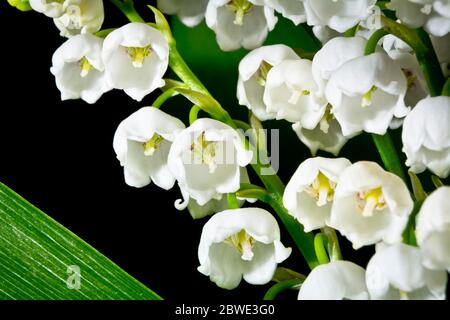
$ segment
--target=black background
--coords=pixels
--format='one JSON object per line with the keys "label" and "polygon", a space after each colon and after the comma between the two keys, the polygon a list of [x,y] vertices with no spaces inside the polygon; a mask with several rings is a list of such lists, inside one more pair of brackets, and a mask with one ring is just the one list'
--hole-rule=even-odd
{"label": "black background", "polygon": [[[254,300],[262,298],[269,286],[250,286],[243,281],[237,290],[227,291],[217,287],[197,271],[197,247],[204,220],[193,221],[187,212],[177,212],[172,203],[180,197],[179,189],[164,191],[152,185],[141,189],[131,188],[124,183],[123,173],[112,147],[113,135],[120,121],[141,107],[152,103],[159,90],[148,96],[140,103],[134,101],[121,91],[115,90],[105,94],[94,106],[79,100],[60,102],[60,94],[49,71],[52,54],[63,41],[51,19],[35,12],[24,13],[9,7],[5,1],[0,3],[0,28],[1,32],[0,69],[2,76],[0,116],[0,180],[97,249],[143,283],[165,298],[171,300],[204,300],[227,301],[241,299]],[[273,121],[269,126],[282,128],[280,175],[286,183],[300,162],[310,156],[308,151],[297,139],[287,123]],[[225,87],[235,87],[237,69],[228,70],[232,83],[222,83],[226,77],[214,73],[213,61],[205,61],[204,66],[196,66],[198,72],[216,96],[236,108],[235,115],[246,114],[245,107],[238,108],[234,91],[225,91]],[[361,136],[351,141],[343,150],[343,155],[354,161],[365,159],[379,160],[372,143],[367,137]],[[109,2],[105,2],[106,18],[104,28],[119,26],[128,22]],[[364,266],[374,248],[365,248],[354,253],[343,239],[343,254]],[[300,255],[296,252],[284,264],[302,273],[307,273],[307,267]],[[181,111],[182,99],[177,97],[164,110],[185,120],[187,111]],[[283,243],[293,246],[286,231],[282,229]],[[149,21],[152,15],[142,6],[140,10]]]}

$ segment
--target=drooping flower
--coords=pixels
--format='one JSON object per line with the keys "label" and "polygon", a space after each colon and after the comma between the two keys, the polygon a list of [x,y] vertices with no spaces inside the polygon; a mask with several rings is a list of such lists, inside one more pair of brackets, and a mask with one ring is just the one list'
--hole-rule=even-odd
{"label": "drooping flower", "polygon": [[264,4],[269,7],[282,14],[286,18],[292,21],[296,25],[306,22],[306,15],[303,3],[303,0],[264,0]]}
{"label": "drooping flower", "polygon": [[298,297],[299,300],[341,300],[345,299],[358,300],[367,300],[369,297],[365,281],[365,270],[361,267],[349,261],[334,261],[327,264],[320,265],[313,269],[301,286]]}
{"label": "drooping flower", "polygon": [[188,27],[193,27],[199,24],[203,20],[208,2],[208,0],[158,0],[157,3],[158,8],[163,12],[167,14],[174,15],[176,14],[181,21]]}
{"label": "drooping flower", "polygon": [[417,217],[416,226],[416,238],[422,254],[423,260],[423,264],[428,268],[434,270],[445,270],[450,271],[450,251],[448,246],[450,242],[450,187],[444,186],[439,188],[428,196],[422,206]]}
{"label": "drooping flower", "polygon": [[389,246],[382,244],[377,246],[376,252],[369,262],[366,271],[366,283],[371,299],[378,300],[390,300],[407,299],[416,300],[445,299],[446,292],[447,275],[445,271],[435,271],[425,268],[422,264],[422,257],[418,248],[400,243]]}
{"label": "drooping flower", "polygon": [[239,65],[239,76],[237,90],[237,95],[240,104],[246,106],[262,121],[276,118],[276,114],[267,112],[263,98],[267,75],[271,68],[288,59],[300,59],[292,49],[284,45],[273,45],[265,46],[255,49],[247,54],[241,61]]}
{"label": "drooping flower", "polygon": [[118,127],[114,136],[113,146],[116,153],[117,157],[124,169],[125,182],[129,185],[135,187],[144,187],[153,181],[158,186],[167,190],[173,187],[175,180],[174,176],[169,169],[167,162],[170,148],[176,136],[186,126],[178,119],[173,117],[154,107],[143,107],[121,122]]}
{"label": "drooping flower", "polygon": [[404,102],[407,89],[406,77],[397,63],[390,58],[386,53],[378,52],[369,55],[356,58],[345,63],[331,75],[326,88],[326,96],[329,102],[333,107],[333,114],[341,126],[344,135],[348,136],[363,130],[370,133],[385,134],[393,118],[403,118],[409,111]]}
{"label": "drooping flower", "polygon": [[274,217],[268,211],[258,208],[244,208],[223,211],[216,214],[206,223],[203,229],[198,250],[200,265],[197,270],[208,277],[221,288],[230,289],[236,288],[242,279],[251,284],[265,284],[271,280],[278,264],[287,259],[291,252],[291,248],[285,248],[280,241],[280,230]]}
{"label": "drooping flower", "polygon": [[[176,138],[170,150],[168,163],[171,170],[177,180],[183,195],[184,203],[188,203],[189,197],[194,199],[202,206],[212,199],[221,199],[223,194],[235,192],[240,188],[241,169],[251,162],[252,152],[246,150],[237,132],[226,124],[212,119],[203,118],[197,120],[189,127],[181,132]],[[179,202],[178,207],[183,206]]]}
{"label": "drooping flower", "polygon": [[44,14],[47,16],[52,18],[59,17],[63,14],[65,10],[64,5],[64,0],[59,1],[51,0],[29,0],[30,5],[33,10]]}
{"label": "drooping flower", "polygon": [[401,241],[401,237],[413,207],[413,202],[405,183],[397,176],[384,170],[375,162],[360,161],[346,168],[340,175],[334,194],[334,198],[331,210],[331,217],[328,225],[336,229],[351,241],[355,249],[382,241],[391,244]]}
{"label": "drooping flower", "polygon": [[447,177],[450,173],[450,129],[448,125],[450,118],[450,97],[442,96],[437,97],[429,97],[420,101],[407,117],[404,120],[402,136],[403,146],[403,151],[407,157],[406,164],[413,172],[418,173],[422,172],[427,168],[437,175],[443,178]]}
{"label": "drooping flower", "polygon": [[155,89],[164,85],[164,81],[162,78],[168,66],[168,58],[169,52],[168,43],[161,32],[143,23],[129,23],[122,27],[113,31],[105,38],[102,55],[105,66],[107,79],[111,86],[118,89],[123,89],[129,96],[138,101]]}
{"label": "drooping flower", "polygon": [[225,51],[231,51],[243,47],[247,49],[253,49],[262,45],[267,36],[268,32],[272,30],[276,24],[277,20],[272,9],[263,5],[263,1],[253,0],[210,0],[208,4],[205,17],[207,25],[215,32],[217,41],[221,49]]}
{"label": "drooping flower", "polygon": [[347,0],[343,1],[337,0],[338,1],[322,0],[304,0],[304,6],[306,11],[307,21],[308,25],[315,26],[319,25],[322,26],[327,26],[337,31],[342,33],[358,24],[360,22],[368,18],[371,12],[371,7],[375,5],[376,0]]}
{"label": "drooping flower", "polygon": [[104,19],[104,13],[103,0],[65,0],[63,5],[64,9],[62,15],[54,18],[54,23],[60,31],[61,36],[70,37],[82,33],[94,33],[101,29]]}
{"label": "drooping flower", "polygon": [[52,60],[51,72],[55,76],[56,84],[61,93],[61,100],[81,98],[89,103],[94,103],[100,98],[102,94],[110,90],[110,86],[106,82],[101,54],[102,50],[103,39],[97,37],[89,34],[81,34],[73,37],[69,39],[55,51]]}
{"label": "drooping flower", "polygon": [[293,216],[303,225],[306,232],[326,226],[326,222],[330,219],[331,206],[333,199],[336,186],[339,176],[344,169],[351,165],[350,161],[344,158],[332,159],[318,157],[308,159],[302,163],[300,165],[288,183],[284,192],[283,199],[283,203],[288,212]]}
{"label": "drooping flower", "polygon": [[319,88],[313,78],[311,68],[311,61],[304,59],[299,59],[295,60],[286,60],[271,68],[267,75],[266,84],[263,98],[268,112],[276,113],[276,119],[284,119],[293,123],[300,122],[301,126],[308,129],[314,129],[322,118],[326,110],[326,101],[320,94]]}

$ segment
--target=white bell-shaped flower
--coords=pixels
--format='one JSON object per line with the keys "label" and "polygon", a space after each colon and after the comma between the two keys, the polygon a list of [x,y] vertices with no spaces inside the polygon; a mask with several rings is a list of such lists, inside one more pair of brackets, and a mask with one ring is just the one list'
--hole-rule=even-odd
{"label": "white bell-shaped flower", "polygon": [[264,3],[267,6],[282,14],[286,18],[292,21],[296,25],[306,22],[306,15],[303,3],[303,0],[265,0]]}
{"label": "white bell-shaped flower", "polygon": [[334,198],[331,211],[331,217],[328,225],[336,229],[351,241],[355,249],[382,241],[392,244],[401,241],[403,231],[406,226],[410,214],[413,208],[413,202],[406,185],[399,177],[382,169],[379,165],[373,162],[361,161],[346,168],[340,175],[334,194]]}
{"label": "white bell-shaped flower", "polygon": [[264,91],[266,83],[267,75],[271,68],[279,64],[283,61],[289,59],[293,60],[300,59],[294,51],[285,45],[273,45],[265,46],[255,49],[247,54],[241,61],[239,65],[239,76],[237,88],[237,96],[241,105],[245,105],[254,113],[256,117],[263,121],[275,118],[275,114],[266,112],[266,106],[263,100]]}
{"label": "white bell-shaped flower", "polygon": [[57,87],[60,91],[62,100],[81,98],[89,103],[95,103],[103,94],[111,89],[106,80],[104,72],[104,67],[101,56],[103,39],[94,36],[89,34],[84,34],[71,37],[56,50],[52,58],[52,66],[50,70],[55,77]]}
{"label": "white bell-shaped flower", "polygon": [[276,114],[276,119],[283,119],[294,123],[299,121],[301,126],[308,129],[314,129],[325,113],[327,102],[320,93],[319,88],[313,78],[311,68],[311,61],[304,59],[299,59],[295,60],[286,60],[270,69],[267,75],[266,84],[263,99],[267,107],[267,111]]}
{"label": "white bell-shaped flower", "polygon": [[208,4],[205,17],[207,25],[215,32],[217,41],[221,49],[225,51],[231,51],[243,47],[247,49],[253,49],[262,45],[267,36],[268,32],[273,29],[277,21],[277,19],[272,9],[263,5],[262,1],[250,0],[210,0]]}
{"label": "white bell-shaped flower", "polygon": [[306,232],[325,227],[327,221],[330,217],[331,207],[337,182],[340,174],[344,171],[344,169],[351,165],[350,161],[344,158],[333,159],[317,157],[308,159],[301,163],[287,185],[283,197],[283,203],[288,212],[298,220],[303,225]]}
{"label": "white bell-shaped flower", "polygon": [[417,242],[421,250],[423,258],[423,263],[427,268],[435,270],[446,270],[450,272],[450,252],[449,248],[450,240],[450,187],[444,186],[439,188],[427,197],[420,210],[416,222],[416,234]]}
{"label": "white bell-shaped flower", "polygon": [[129,23],[122,27],[113,31],[105,38],[102,55],[105,66],[107,78],[110,85],[115,88],[124,90],[129,96],[138,101],[157,88],[163,86],[165,82],[162,78],[167,69],[169,52],[168,44],[162,33],[158,30],[143,23]]}
{"label": "white bell-shaped flower", "polygon": [[61,16],[54,18],[54,23],[60,31],[61,36],[70,37],[82,33],[94,33],[101,29],[104,19],[104,13],[103,0],[64,0],[64,11]]}
{"label": "white bell-shaped flower", "polygon": [[450,34],[449,32],[446,36],[442,37],[430,37],[435,51],[439,61],[441,65],[441,67],[445,77],[450,77]]}
{"label": "white bell-shaped flower", "polygon": [[[194,198],[201,207],[212,199],[221,199],[222,194],[231,193],[239,190],[241,178],[241,168],[249,164],[252,158],[252,152],[245,149],[244,145],[236,131],[224,123],[211,119],[203,118],[197,120],[189,127],[181,132],[176,138],[171,148],[168,161],[170,169],[175,176],[182,191],[184,202],[186,206],[190,198]],[[183,203],[178,202],[176,207],[182,207]]]}
{"label": "white bell-shaped flower", "polygon": [[362,130],[370,133],[385,134],[394,116],[400,118],[405,117],[409,110],[404,103],[404,99],[407,89],[407,83],[406,78],[398,64],[394,61],[384,52],[377,52],[370,55],[356,58],[345,63],[332,74],[326,88],[326,96],[329,102],[333,107],[333,114],[341,125],[344,136],[353,134]]}
{"label": "white bell-shaped flower", "polygon": [[313,76],[317,84],[320,86],[321,90],[325,90],[326,85],[332,74],[335,71],[345,63],[355,58],[363,56],[367,40],[358,36],[353,37],[336,37],[327,42],[315,55],[312,61],[312,70]]}
{"label": "white bell-shaped flower", "polygon": [[419,249],[402,243],[399,243],[389,246],[382,244],[377,246],[376,252],[369,262],[366,271],[366,284],[372,300],[406,300],[408,299],[415,300],[445,299],[446,291],[447,275],[445,271],[436,271],[425,268],[422,264],[422,257]]}
{"label": "white bell-shaped flower", "polygon": [[298,297],[299,300],[341,300],[345,299],[350,300],[368,300],[369,296],[365,281],[365,270],[361,267],[349,261],[334,261],[329,263],[320,265],[313,269],[307,277],[301,286]]}
{"label": "white bell-shaped flower", "polygon": [[376,0],[347,0],[343,1],[339,0],[304,0],[304,6],[306,11],[307,21],[308,25],[315,26],[319,25],[323,26],[327,26],[337,31],[342,33],[356,25],[363,20],[367,19],[371,13],[371,7],[375,5]]}
{"label": "white bell-shaped flower", "polygon": [[203,229],[198,250],[198,254],[200,265],[197,270],[208,277],[221,288],[230,289],[236,288],[242,279],[251,284],[267,284],[272,278],[278,264],[287,259],[291,252],[291,248],[285,248],[280,241],[280,230],[274,217],[268,211],[258,208],[244,208],[223,211],[216,214],[206,223]]}
{"label": "white bell-shaped flower", "polygon": [[175,180],[174,175],[170,172],[167,162],[169,151],[173,141],[178,133],[186,126],[178,119],[169,115],[158,109],[153,107],[143,107],[121,122],[116,131],[114,137],[113,146],[119,161],[124,168],[125,181],[128,185],[139,188],[148,185],[152,181],[158,186],[167,190],[173,187]]}
{"label": "white bell-shaped flower", "polygon": [[65,10],[64,5],[64,0],[59,1],[51,0],[29,0],[30,5],[33,10],[44,14],[49,17],[54,18],[59,17],[63,14]]}
{"label": "white bell-shaped flower", "polygon": [[193,27],[199,24],[203,20],[208,2],[208,0],[157,0],[157,6],[163,13],[173,15],[177,15],[180,20],[188,27]]}
{"label": "white bell-shaped flower", "polygon": [[391,0],[387,5],[388,8],[395,11],[398,18],[402,23],[409,27],[414,28],[418,28],[424,25],[429,15],[432,10],[432,5],[426,5],[419,3],[421,1],[399,0]]}
{"label": "white bell-shaped flower", "polygon": [[382,38],[382,45],[384,50],[389,53],[390,51],[395,50],[402,52],[406,52],[411,53],[413,52],[413,49],[405,42],[399,38],[393,35],[389,34]]}
{"label": "white bell-shaped flower", "polygon": [[427,168],[437,175],[443,178],[447,177],[450,173],[450,128],[448,124],[450,120],[450,97],[442,96],[437,97],[431,97],[421,100],[411,112],[404,120],[402,136],[403,146],[403,151],[407,157],[406,164],[413,172],[418,173],[422,172]]}

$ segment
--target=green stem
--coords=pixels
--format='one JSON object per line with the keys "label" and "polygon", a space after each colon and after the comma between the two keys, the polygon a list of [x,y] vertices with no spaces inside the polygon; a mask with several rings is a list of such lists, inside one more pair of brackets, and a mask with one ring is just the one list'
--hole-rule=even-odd
{"label": "green stem", "polygon": [[360,24],[358,24],[353,27],[349,29],[344,32],[344,37],[353,37],[355,36],[357,31],[358,31],[359,25]]}
{"label": "green stem", "polygon": [[228,204],[230,209],[238,209],[240,207],[235,193],[228,193],[227,198]]}
{"label": "green stem", "polygon": [[392,140],[388,131],[385,135],[381,136],[382,135],[372,134],[373,140],[378,150],[385,167],[389,171],[397,175],[404,181],[408,184],[408,181],[404,172],[403,167]]}
{"label": "green stem", "polygon": [[270,301],[270,300],[274,300],[278,295],[280,293],[283,291],[296,288],[297,287],[301,284],[302,284],[304,280],[302,279],[289,279],[291,280],[286,280],[278,283],[274,285],[268,290],[264,296],[263,300]]}
{"label": "green stem", "polygon": [[372,35],[369,39],[366,45],[365,50],[365,55],[369,55],[375,52],[379,41],[382,38],[388,34],[388,32],[383,29],[380,29],[375,32]]}
{"label": "green stem", "polygon": [[189,113],[189,123],[190,125],[196,121],[198,116],[198,114],[201,110],[201,109],[198,105],[194,105],[191,109]]}
{"label": "green stem", "polygon": [[443,88],[442,92],[442,96],[450,96],[450,77],[449,77],[446,82]]}
{"label": "green stem", "polygon": [[323,233],[319,233],[315,235],[314,242],[314,246],[316,254],[317,257],[320,264],[324,264],[329,263],[329,259],[326,251],[324,241],[325,241],[325,237]]}
{"label": "green stem", "polygon": [[412,246],[417,246],[416,236],[415,235],[415,223],[417,215],[423,203],[423,201],[417,201],[414,203],[414,207],[412,212],[410,216],[409,215],[408,223],[402,235],[403,241],[403,242]]}
{"label": "green stem", "polygon": [[328,244],[327,249],[328,247],[329,256],[331,261],[341,260],[343,259],[338,239],[336,232],[333,228],[328,227],[324,227],[322,232],[325,234],[328,240]]}
{"label": "green stem", "polygon": [[126,17],[132,22],[138,22],[145,23],[145,21],[134,8],[134,4],[133,0],[122,0],[124,1],[118,0],[111,0],[112,3],[123,12]]}
{"label": "green stem", "polygon": [[153,107],[159,108],[169,99],[179,94],[177,90],[180,87],[173,87],[169,89],[168,89],[161,94],[152,104]]}

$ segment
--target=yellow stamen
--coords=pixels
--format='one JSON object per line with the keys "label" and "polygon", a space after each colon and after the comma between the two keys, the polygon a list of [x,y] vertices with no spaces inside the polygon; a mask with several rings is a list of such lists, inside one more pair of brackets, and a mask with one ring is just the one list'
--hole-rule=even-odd
{"label": "yellow stamen", "polygon": [[227,7],[235,13],[235,18],[233,23],[238,26],[242,26],[244,17],[248,12],[250,12],[253,7],[253,4],[247,0],[231,0],[227,6]]}
{"label": "yellow stamen", "polygon": [[377,87],[375,86],[373,86],[363,95],[362,100],[362,107],[367,107],[371,105],[372,103],[372,97],[373,93],[377,90]]}
{"label": "yellow stamen", "polygon": [[199,159],[201,164],[207,164],[209,168],[209,173],[213,173],[217,167],[215,159],[216,151],[216,142],[212,141],[207,141],[205,138],[205,134],[203,131],[199,136],[196,142],[193,143],[190,148],[196,158]]}
{"label": "yellow stamen", "polygon": [[331,106],[329,105],[327,105],[326,110],[322,118],[319,123],[319,126],[320,130],[326,134],[328,133],[330,125],[330,122],[334,119],[334,115],[331,112]]}
{"label": "yellow stamen", "polygon": [[156,133],[154,134],[153,134],[152,138],[143,144],[144,150],[144,155],[147,156],[152,156],[158,147],[161,142],[164,141],[164,138],[160,135]]}
{"label": "yellow stamen", "polygon": [[307,187],[304,191],[309,195],[317,200],[317,206],[321,207],[325,205],[329,202],[333,200],[334,194],[334,190],[336,187],[336,183],[331,180],[324,175],[320,170],[317,176],[311,185]]}
{"label": "yellow stamen", "polygon": [[268,72],[271,70],[272,67],[273,66],[265,61],[262,61],[260,66],[256,74],[256,80],[258,84],[264,87],[265,86]]}
{"label": "yellow stamen", "polygon": [[242,230],[224,240],[224,243],[230,245],[236,249],[240,253],[243,260],[250,261],[253,259],[254,254],[252,250],[255,244],[255,239],[248,234],[243,228]]}
{"label": "yellow stamen", "polygon": [[379,187],[368,191],[359,193],[359,199],[365,201],[364,207],[360,206],[360,208],[364,217],[372,217],[374,213],[374,209],[380,211],[386,208],[386,204],[381,187]]}
{"label": "yellow stamen", "polygon": [[80,76],[84,78],[85,77],[88,75],[90,71],[93,67],[85,56],[79,60],[79,65],[81,70],[80,75]]}
{"label": "yellow stamen", "polygon": [[141,68],[143,65],[145,58],[151,55],[152,51],[150,45],[143,47],[127,47],[127,52],[132,61],[133,66],[136,68]]}

